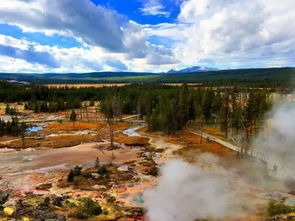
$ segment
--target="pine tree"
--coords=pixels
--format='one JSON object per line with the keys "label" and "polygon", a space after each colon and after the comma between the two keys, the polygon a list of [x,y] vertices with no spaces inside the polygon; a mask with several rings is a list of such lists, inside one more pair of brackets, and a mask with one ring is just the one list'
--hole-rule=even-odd
{"label": "pine tree", "polygon": [[73,109],[70,116],[70,119],[73,123],[73,127],[75,131],[75,123],[77,119],[77,118],[76,114],[74,110]]}

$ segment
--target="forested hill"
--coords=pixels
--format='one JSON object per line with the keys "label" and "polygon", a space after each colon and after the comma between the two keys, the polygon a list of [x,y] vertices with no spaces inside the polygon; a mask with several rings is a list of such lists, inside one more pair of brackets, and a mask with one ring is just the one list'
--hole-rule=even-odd
{"label": "forested hill", "polygon": [[24,81],[32,83],[114,83],[157,82],[172,83],[193,82],[221,84],[250,84],[254,83],[267,84],[280,84],[278,85],[292,84],[295,80],[295,68],[267,68],[263,69],[244,69],[226,70],[206,72],[186,73],[171,74],[157,73],[122,72],[104,72],[82,73],[74,73],[60,74],[56,73],[36,74],[0,73],[0,80],[11,80]]}

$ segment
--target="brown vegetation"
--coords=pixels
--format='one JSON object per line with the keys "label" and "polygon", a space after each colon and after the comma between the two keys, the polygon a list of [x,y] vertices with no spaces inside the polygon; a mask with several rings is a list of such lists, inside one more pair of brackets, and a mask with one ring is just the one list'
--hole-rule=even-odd
{"label": "brown vegetation", "polygon": [[125,86],[130,84],[124,83],[113,84],[111,83],[106,83],[104,84],[47,84],[43,85],[46,86],[50,88],[62,88],[66,87],[71,88],[83,88],[92,87],[96,88],[107,87],[120,87]]}
{"label": "brown vegetation", "polygon": [[[61,124],[59,123],[54,123],[47,125],[44,129],[44,131],[51,131],[49,132],[56,131],[72,131],[74,128],[73,129],[73,125],[71,122],[68,122],[64,123]],[[76,122],[75,124],[75,130],[84,130],[97,129],[102,128],[106,126],[104,122],[89,123],[85,122]]]}
{"label": "brown vegetation", "polygon": [[91,142],[96,141],[96,137],[92,135],[76,135],[72,134],[74,135],[60,135],[47,137],[39,139],[33,139],[27,138],[25,141],[25,145],[24,147],[21,139],[16,139],[11,142],[7,143],[0,143],[0,148],[5,148],[5,147],[17,149],[28,148],[30,147],[35,148],[41,147],[44,148],[58,148],[74,146],[81,144],[83,142]]}
{"label": "brown vegetation", "polygon": [[121,133],[120,133],[118,134],[117,134],[115,138],[115,142],[119,143],[123,143],[128,146],[146,146],[148,143],[148,138],[142,137],[129,137]]}
{"label": "brown vegetation", "polygon": [[152,137],[161,137],[165,142],[175,144],[180,144],[184,146],[184,147],[177,151],[177,154],[183,154],[189,150],[199,151],[204,152],[209,152],[215,154],[219,156],[230,157],[235,156],[234,152],[215,142],[210,141],[204,138],[203,139],[202,144],[200,144],[200,136],[198,136],[188,132],[184,132],[181,134],[176,135],[172,136],[163,136],[159,133],[151,133],[144,130],[146,129],[141,129],[141,133],[142,133],[147,136]]}

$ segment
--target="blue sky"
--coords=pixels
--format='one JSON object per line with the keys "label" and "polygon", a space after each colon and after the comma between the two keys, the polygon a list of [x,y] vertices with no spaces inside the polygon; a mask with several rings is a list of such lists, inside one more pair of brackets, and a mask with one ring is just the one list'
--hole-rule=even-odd
{"label": "blue sky", "polygon": [[294,66],[295,50],[295,7],[294,0],[284,0],[279,2],[274,0],[176,0],[28,0],[2,0],[0,4],[0,72],[57,72],[124,71],[139,71],[160,72],[194,66],[212,67],[221,69],[238,68]]}
{"label": "blue sky", "polygon": [[[98,5],[102,5],[108,8],[113,9],[124,15],[128,16],[128,18],[137,22],[141,24],[157,24],[169,22],[175,22],[176,19],[179,12],[179,5],[175,3],[177,2],[175,0],[171,0],[161,1],[161,5],[163,6],[163,11],[169,12],[169,16],[166,16],[144,15],[140,9],[144,8],[144,3],[148,1],[134,0],[124,0],[123,3],[119,0],[93,0],[94,3]],[[156,1],[154,2],[158,2],[160,1]]]}

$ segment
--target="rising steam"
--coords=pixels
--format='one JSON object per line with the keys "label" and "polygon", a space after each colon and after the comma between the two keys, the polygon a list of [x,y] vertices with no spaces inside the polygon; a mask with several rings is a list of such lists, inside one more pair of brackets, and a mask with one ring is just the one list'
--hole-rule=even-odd
{"label": "rising steam", "polygon": [[[259,160],[242,161],[234,168],[228,170],[222,169],[217,158],[209,154],[204,154],[197,159],[197,164],[193,165],[180,160],[171,161],[164,166],[161,171],[161,176],[156,186],[144,193],[145,207],[147,210],[147,215],[151,221],[193,221],[197,219],[226,219],[233,216],[233,211],[241,212],[241,201],[237,200],[245,196],[242,190],[233,191],[230,181],[239,182],[246,186],[249,181],[253,184],[252,179],[253,174],[257,176],[259,181],[264,181],[266,172],[264,163],[259,164]],[[269,171],[281,178],[292,178],[295,187],[295,102],[285,102],[278,107],[280,108],[274,108],[267,116],[266,124],[252,144],[254,149],[259,155],[263,155],[268,167]],[[264,182],[255,182],[257,185]],[[243,202],[244,206],[251,207]],[[208,169],[205,165],[209,166],[212,170]],[[239,177],[237,180],[235,176]],[[277,187],[270,187],[275,189]]]}
{"label": "rising steam", "polygon": [[269,128],[265,131],[261,131],[259,135],[255,140],[253,144],[254,148],[260,152],[265,156],[269,169],[275,170],[277,176],[288,178],[295,177],[295,137],[295,106],[294,102],[283,103],[279,108],[277,108],[269,114],[270,119]]}
{"label": "rising steam", "polygon": [[[229,183],[229,179],[225,173],[220,173],[210,172],[203,169],[200,166],[192,165],[180,160],[176,160],[165,165],[162,169],[162,174],[157,185],[152,189],[144,193],[145,205],[148,211],[147,215],[151,221],[192,221],[196,219],[215,218],[217,219],[226,217],[229,213],[229,208],[233,209],[231,204],[236,204],[236,200],[230,192]],[[214,162],[211,156],[210,163]]]}

